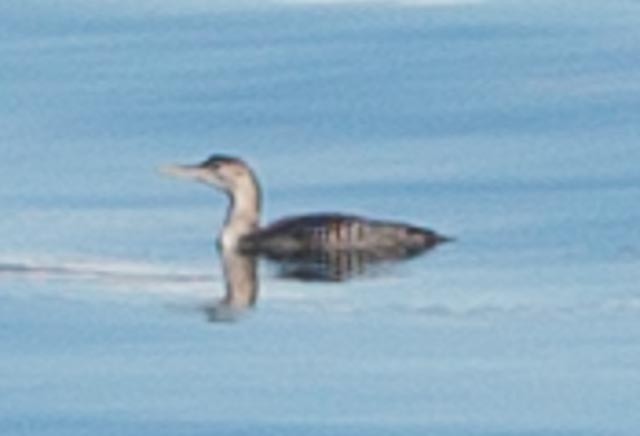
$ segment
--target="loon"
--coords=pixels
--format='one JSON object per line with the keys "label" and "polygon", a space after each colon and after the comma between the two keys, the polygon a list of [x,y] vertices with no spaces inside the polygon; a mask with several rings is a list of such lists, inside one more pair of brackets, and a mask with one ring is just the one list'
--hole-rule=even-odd
{"label": "loon", "polygon": [[252,169],[242,159],[224,155],[213,155],[202,163],[194,165],[173,165],[160,169],[167,175],[199,182],[216,187],[227,195],[230,203],[224,225],[218,239],[221,250],[236,250],[244,254],[261,255],[274,259],[284,260],[317,255],[329,252],[360,252],[372,257],[390,257],[408,256],[420,253],[450,239],[431,230],[401,223],[376,220],[354,215],[335,213],[312,214],[285,218],[265,227],[260,227],[261,195],[260,185]]}

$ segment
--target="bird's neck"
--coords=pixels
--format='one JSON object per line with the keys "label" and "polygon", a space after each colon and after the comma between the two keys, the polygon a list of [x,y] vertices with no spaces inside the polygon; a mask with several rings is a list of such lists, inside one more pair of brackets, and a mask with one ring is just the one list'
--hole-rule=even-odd
{"label": "bird's neck", "polygon": [[229,192],[230,204],[220,240],[222,247],[226,249],[232,249],[236,248],[240,239],[245,236],[252,233],[258,229],[260,218],[260,190],[256,181],[252,179],[248,179],[242,183],[239,183],[233,190]]}

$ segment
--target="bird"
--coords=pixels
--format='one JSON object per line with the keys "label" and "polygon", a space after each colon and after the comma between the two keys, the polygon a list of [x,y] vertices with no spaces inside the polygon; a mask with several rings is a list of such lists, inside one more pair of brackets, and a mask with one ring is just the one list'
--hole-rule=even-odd
{"label": "bird", "polygon": [[225,221],[218,238],[219,247],[223,250],[235,250],[243,254],[262,255],[275,260],[310,259],[330,253],[356,253],[367,260],[409,257],[453,239],[429,229],[394,221],[371,219],[358,215],[339,213],[321,213],[286,217],[264,227],[260,224],[262,198],[260,185],[254,171],[243,159],[227,155],[215,154],[201,163],[193,165],[172,165],[161,168],[161,172],[170,176],[196,181],[215,187],[227,195],[229,202]]}

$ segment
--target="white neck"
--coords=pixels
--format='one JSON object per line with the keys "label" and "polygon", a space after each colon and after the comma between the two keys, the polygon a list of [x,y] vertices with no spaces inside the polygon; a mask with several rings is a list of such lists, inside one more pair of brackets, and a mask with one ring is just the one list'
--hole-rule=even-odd
{"label": "white neck", "polygon": [[258,185],[253,177],[247,177],[239,181],[228,193],[230,200],[230,205],[220,239],[223,248],[228,249],[234,249],[241,238],[255,231],[259,227],[260,213],[260,190]]}

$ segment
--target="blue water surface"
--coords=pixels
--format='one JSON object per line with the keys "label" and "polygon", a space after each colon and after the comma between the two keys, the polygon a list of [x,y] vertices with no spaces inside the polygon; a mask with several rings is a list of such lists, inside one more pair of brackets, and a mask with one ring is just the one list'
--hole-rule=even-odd
{"label": "blue water surface", "polygon": [[[4,435],[250,435],[636,435],[638,429],[640,276],[640,2],[629,0],[550,1],[370,2],[213,2],[160,0],[58,3],[27,0],[0,5],[0,238],[0,432]],[[207,323],[206,309],[225,292],[215,241],[227,200],[208,188],[164,179],[156,168],[170,162],[198,162],[214,152],[241,156],[255,167],[265,195],[265,221],[301,212],[342,211],[421,224],[457,238],[456,242],[401,264],[387,266],[345,283],[304,283],[284,279],[267,263],[260,266],[260,292],[256,308],[233,323]]]}

